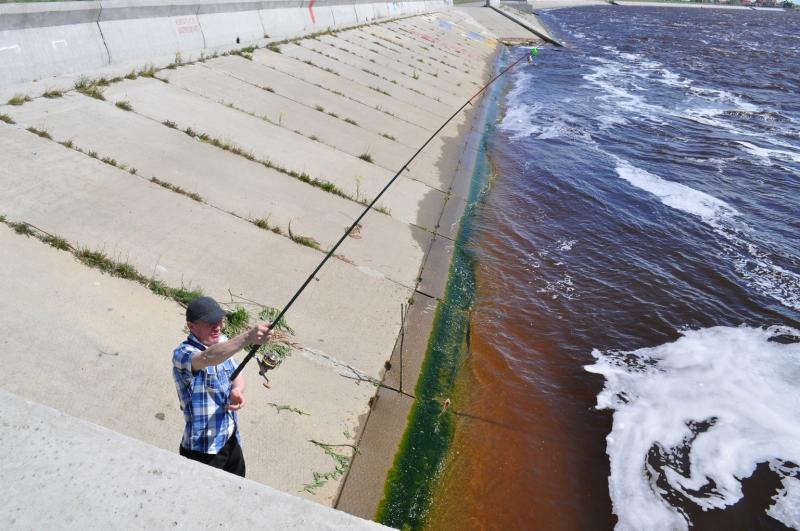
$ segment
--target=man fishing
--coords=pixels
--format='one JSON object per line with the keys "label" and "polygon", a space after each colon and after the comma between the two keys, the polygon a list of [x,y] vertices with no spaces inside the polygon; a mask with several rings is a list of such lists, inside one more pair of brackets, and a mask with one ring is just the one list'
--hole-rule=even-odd
{"label": "man fishing", "polygon": [[260,345],[268,342],[272,334],[267,323],[261,323],[230,339],[221,334],[222,321],[226,313],[215,300],[209,297],[199,297],[189,304],[186,311],[187,326],[191,334],[173,351],[173,375],[186,424],[179,451],[181,455],[243,477],[245,476],[245,463],[241,447],[237,411],[245,405],[245,381],[242,375],[230,379],[238,364],[232,359],[233,355],[248,345]]}

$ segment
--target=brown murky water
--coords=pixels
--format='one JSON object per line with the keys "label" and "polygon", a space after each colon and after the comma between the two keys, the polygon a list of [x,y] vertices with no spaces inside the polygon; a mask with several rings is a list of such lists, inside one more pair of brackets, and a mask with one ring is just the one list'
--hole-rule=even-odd
{"label": "brown murky water", "polygon": [[[498,221],[489,208],[484,214],[482,238],[475,246],[482,258],[477,272],[479,301],[472,323],[472,353],[462,372],[454,408],[460,413],[455,438],[429,522],[429,529],[609,529],[614,524],[607,487],[608,461],[603,445],[596,444],[610,429],[610,416],[591,409],[601,384],[581,369],[559,359],[560,345],[552,338],[554,328],[564,328],[565,322],[542,315],[535,317],[535,322],[515,311],[509,294],[514,285],[525,284],[525,272],[506,267],[490,252],[509,236],[503,233],[503,225],[486,225]],[[524,359],[525,365],[534,367],[535,380],[521,376],[511,364]],[[569,396],[554,393],[554,381],[568,389]]]}

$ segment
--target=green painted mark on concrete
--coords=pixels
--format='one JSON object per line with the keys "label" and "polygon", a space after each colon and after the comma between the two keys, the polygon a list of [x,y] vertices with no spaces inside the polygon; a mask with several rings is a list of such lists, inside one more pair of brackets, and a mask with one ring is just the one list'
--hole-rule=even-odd
{"label": "green painted mark on concrete", "polygon": [[[497,99],[503,87],[502,79],[489,94],[486,125],[475,165],[467,209],[462,219],[444,299],[438,305],[420,378],[415,389],[416,400],[409,417],[409,422],[386,482],[384,497],[378,508],[376,519],[383,524],[400,529],[418,529],[424,527],[431,501],[454,434],[456,418],[451,412],[443,412],[444,402],[455,390],[456,379],[466,353],[465,343],[470,309],[474,301],[475,287],[474,261],[469,250],[469,242],[473,227],[475,205],[481,201],[488,187],[491,170],[486,154],[487,142],[491,139],[498,110]],[[504,62],[508,54],[504,53],[500,62]]]}

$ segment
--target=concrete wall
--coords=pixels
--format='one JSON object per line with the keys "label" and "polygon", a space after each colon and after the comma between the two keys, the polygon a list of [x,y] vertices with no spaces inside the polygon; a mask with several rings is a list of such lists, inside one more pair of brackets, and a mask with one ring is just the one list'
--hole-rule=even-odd
{"label": "concrete wall", "polygon": [[108,65],[136,61],[145,62],[151,58],[181,53],[184,57],[204,51],[242,47],[252,43],[294,37],[314,32],[363,24],[379,19],[434,11],[452,5],[452,0],[422,0],[377,2],[353,0],[278,0],[247,1],[226,0],[102,0],[97,1],[0,4],[0,86],[27,82],[58,75],[97,69]]}

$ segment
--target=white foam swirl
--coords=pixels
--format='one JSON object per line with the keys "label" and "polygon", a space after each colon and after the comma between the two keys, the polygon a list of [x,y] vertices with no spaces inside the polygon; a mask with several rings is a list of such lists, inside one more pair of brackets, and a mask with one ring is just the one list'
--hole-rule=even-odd
{"label": "white foam swirl", "polygon": [[612,431],[606,439],[611,468],[609,484],[614,511],[619,518],[618,530],[665,530],[688,529],[687,517],[666,501],[665,495],[679,496],[706,510],[732,505],[742,498],[741,478],[750,477],[759,463],[766,463],[781,477],[783,486],[768,514],[788,525],[797,525],[797,510],[800,499],[800,471],[790,463],[800,463],[800,389],[796,384],[800,375],[800,343],[783,344],[769,340],[781,334],[800,336],[800,331],[785,327],[753,328],[716,327],[684,332],[676,342],[629,352],[593,350],[595,364],[585,367],[587,371],[603,375],[606,379],[605,388],[597,397],[597,408],[614,410]]}

